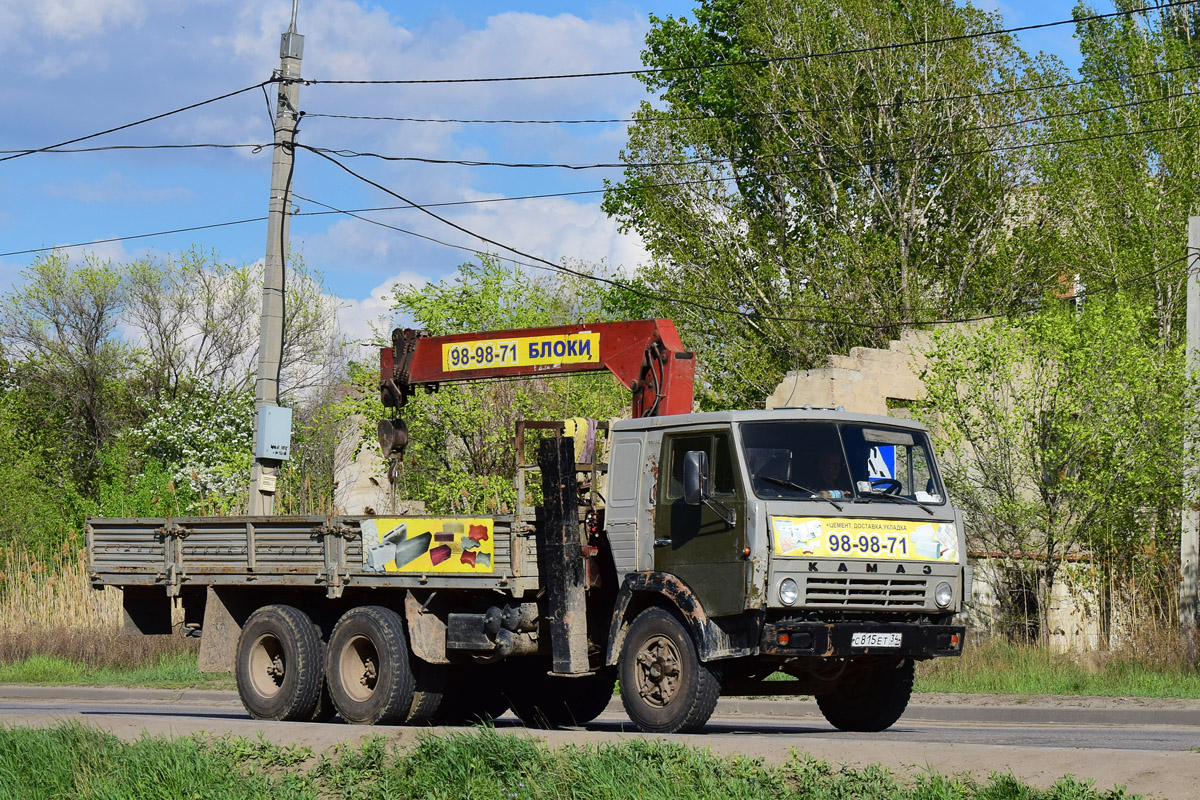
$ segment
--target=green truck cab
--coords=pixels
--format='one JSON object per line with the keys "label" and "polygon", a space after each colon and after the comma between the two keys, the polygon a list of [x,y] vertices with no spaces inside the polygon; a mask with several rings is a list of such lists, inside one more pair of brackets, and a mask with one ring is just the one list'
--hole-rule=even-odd
{"label": "green truck cab", "polygon": [[[682,720],[664,721],[676,695],[682,700],[716,681],[724,693],[790,693],[815,695],[823,713],[839,729],[880,731],[895,722],[908,702],[915,660],[961,654],[965,628],[952,623],[970,589],[961,513],[949,503],[924,426],[910,421],[820,408],[707,413],[624,421],[613,424],[605,522],[616,568],[623,581],[608,650],[608,663],[621,666],[621,689],[627,710],[639,724],[667,730],[677,723],[687,729],[704,710],[678,705]],[[672,597],[671,620],[656,617],[656,633],[632,642],[641,605]],[[782,671],[796,680],[763,682],[764,677]],[[688,634],[662,633],[675,624]]]}

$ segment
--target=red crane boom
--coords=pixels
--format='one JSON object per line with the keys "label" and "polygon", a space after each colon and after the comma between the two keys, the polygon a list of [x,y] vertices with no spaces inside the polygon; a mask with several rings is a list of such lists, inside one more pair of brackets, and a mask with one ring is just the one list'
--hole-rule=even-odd
{"label": "red crane boom", "polygon": [[694,365],[694,353],[684,350],[674,325],[669,319],[639,320],[433,336],[419,330],[397,329],[392,332],[392,346],[381,350],[381,396],[384,406],[401,408],[419,386],[435,388],[442,383],[609,370],[632,394],[632,417],[641,417],[688,413],[692,410]]}
{"label": "red crane boom", "polygon": [[[684,350],[672,321],[654,319],[432,336],[424,331],[398,328],[392,331],[392,346],[380,349],[380,388],[383,405],[400,409],[421,386],[432,392],[442,383],[609,370],[631,393],[633,418],[691,413],[693,399],[694,353]],[[404,451],[408,440],[406,425],[399,418],[379,422],[379,441],[385,456],[392,460]]]}

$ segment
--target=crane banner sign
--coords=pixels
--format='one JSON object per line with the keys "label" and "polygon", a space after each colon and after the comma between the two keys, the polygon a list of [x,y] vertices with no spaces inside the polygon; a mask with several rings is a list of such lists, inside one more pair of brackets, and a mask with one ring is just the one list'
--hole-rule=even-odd
{"label": "crane banner sign", "polygon": [[449,343],[442,345],[442,370],[447,372],[468,370],[582,363],[599,363],[600,333],[581,332],[502,339],[486,339]]}

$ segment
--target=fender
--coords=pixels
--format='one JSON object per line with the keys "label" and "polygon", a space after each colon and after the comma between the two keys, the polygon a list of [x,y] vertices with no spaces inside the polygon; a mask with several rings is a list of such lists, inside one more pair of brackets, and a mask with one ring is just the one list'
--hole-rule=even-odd
{"label": "fender", "polygon": [[[628,573],[619,591],[612,617],[604,663],[611,666],[617,664],[626,633],[633,615],[649,605],[664,605],[654,602],[654,598],[661,598],[678,611],[696,646],[701,661],[709,661],[752,654],[754,646],[738,646],[745,637],[738,635],[731,636],[722,625],[709,618],[695,594],[681,579],[669,573],[649,571]],[[747,631],[750,643],[756,640],[756,631]],[[651,596],[650,602],[636,602],[639,597]]]}

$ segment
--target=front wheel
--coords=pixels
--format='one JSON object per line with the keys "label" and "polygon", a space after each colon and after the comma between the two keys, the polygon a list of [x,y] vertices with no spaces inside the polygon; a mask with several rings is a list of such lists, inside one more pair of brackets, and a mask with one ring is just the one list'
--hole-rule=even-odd
{"label": "front wheel", "polygon": [[914,677],[914,662],[909,658],[895,664],[882,665],[864,670],[859,675],[842,679],[831,693],[816,695],[817,704],[826,720],[837,729],[850,732],[879,732],[891,727],[902,715],[910,699]]}
{"label": "front wheel", "polygon": [[652,733],[669,733],[693,731],[703,727],[714,711],[720,692],[720,684],[716,675],[700,660],[693,641],[678,619],[663,608],[652,607],[641,612],[633,621],[623,643],[620,659],[620,692],[625,710],[640,731]]}
{"label": "front wheel", "polygon": [[315,626],[305,613],[294,607],[286,605],[269,605],[256,610],[243,627],[237,643],[235,675],[239,696],[252,717],[265,720],[310,720],[316,714],[321,697],[323,681],[321,658],[321,642]]}
{"label": "front wheel", "polygon": [[403,721],[413,707],[415,680],[411,669],[403,621],[395,611],[381,606],[361,606],[347,611],[335,626],[328,645],[326,673],[330,695],[337,710],[347,722],[358,724],[376,724]]}

